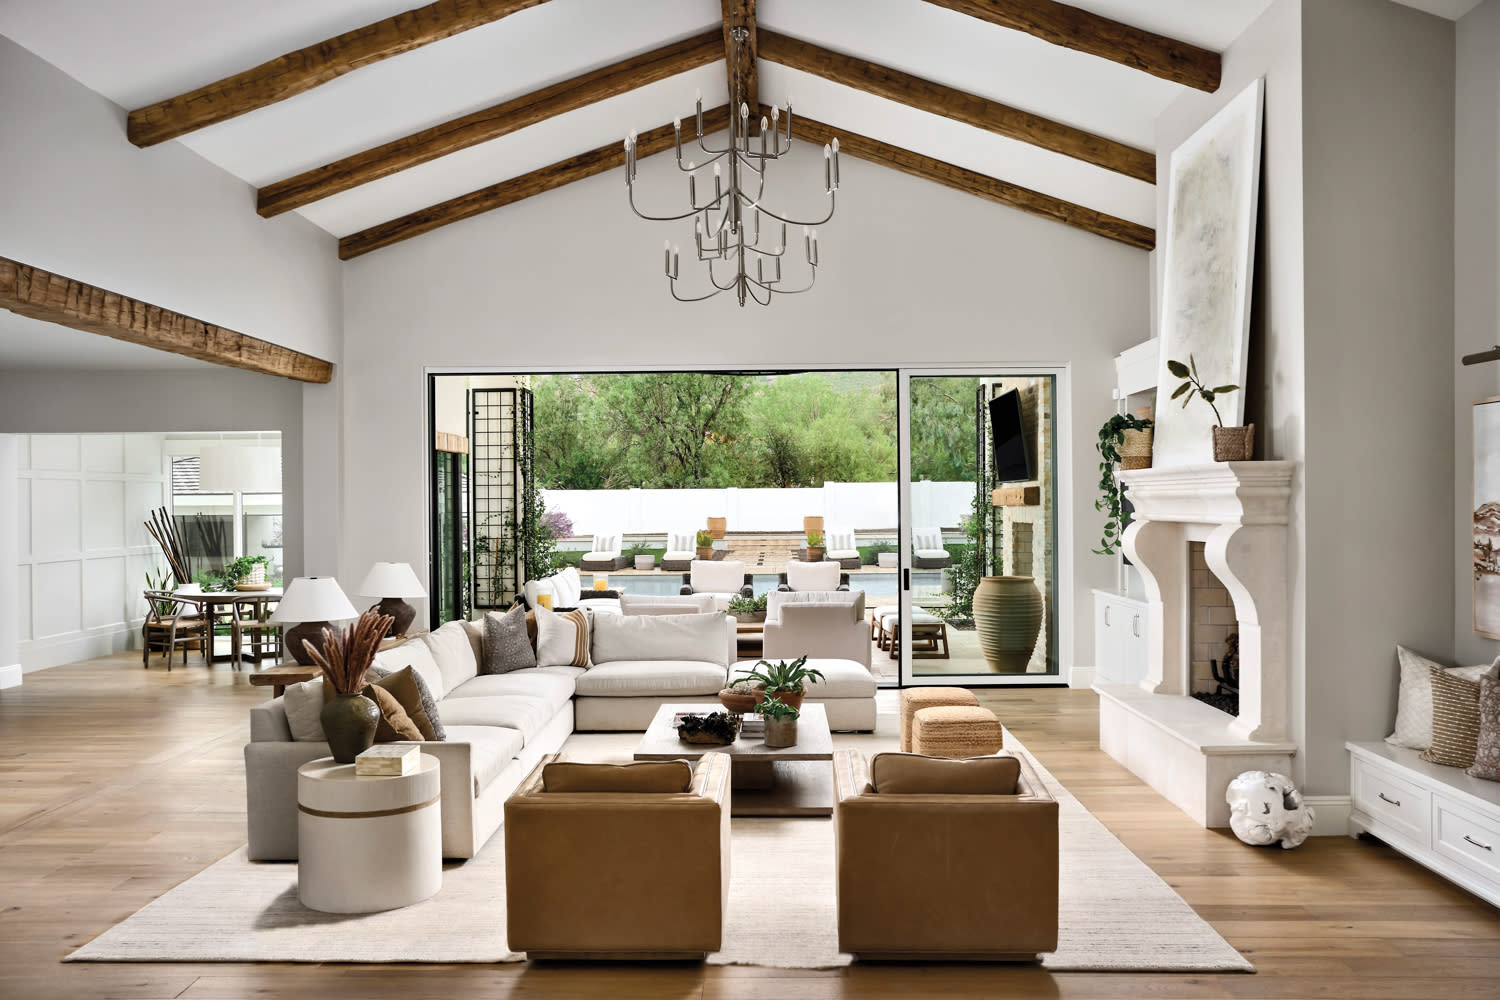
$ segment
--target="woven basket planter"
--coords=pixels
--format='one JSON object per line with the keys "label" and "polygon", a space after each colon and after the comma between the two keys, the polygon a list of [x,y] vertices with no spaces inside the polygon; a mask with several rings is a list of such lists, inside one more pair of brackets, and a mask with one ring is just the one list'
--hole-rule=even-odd
{"label": "woven basket planter", "polygon": [[727,519],[722,517],[709,517],[707,520],[707,530],[714,539],[724,539],[727,529]]}
{"label": "woven basket planter", "polygon": [[1123,438],[1119,451],[1121,458],[1121,469],[1126,470],[1134,470],[1150,468],[1152,464],[1152,452],[1154,433],[1150,427],[1143,430],[1127,429],[1123,430]]}
{"label": "woven basket planter", "polygon": [[1239,461],[1248,461],[1253,457],[1254,423],[1239,427],[1213,427],[1213,459],[1218,462]]}

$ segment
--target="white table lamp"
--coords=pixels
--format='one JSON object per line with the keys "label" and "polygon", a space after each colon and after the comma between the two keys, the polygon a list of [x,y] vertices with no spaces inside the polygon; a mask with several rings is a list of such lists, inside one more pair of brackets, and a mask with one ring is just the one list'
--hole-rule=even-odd
{"label": "white table lamp", "polygon": [[403,599],[410,597],[427,597],[426,591],[408,563],[376,562],[364,579],[358,591],[363,596],[381,598],[376,608],[381,614],[392,616],[395,620],[388,634],[395,636],[404,636],[414,621],[417,610]]}
{"label": "white table lamp", "polygon": [[296,623],[294,627],[285,631],[284,642],[296,661],[305,666],[314,666],[315,662],[305,649],[303,640],[309,640],[321,653],[323,649],[322,630],[332,622],[353,619],[360,616],[333,577],[297,577],[287,587],[269,621],[277,623]]}

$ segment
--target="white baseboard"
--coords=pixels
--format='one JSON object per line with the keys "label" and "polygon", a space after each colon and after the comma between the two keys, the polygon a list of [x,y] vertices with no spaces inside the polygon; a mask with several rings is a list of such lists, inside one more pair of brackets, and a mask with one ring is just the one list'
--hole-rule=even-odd
{"label": "white baseboard", "polygon": [[1347,795],[1328,795],[1326,796],[1304,796],[1304,803],[1315,810],[1314,827],[1311,836],[1349,836],[1349,823],[1352,811],[1352,798]]}
{"label": "white baseboard", "polygon": [[24,671],[30,672],[119,652],[136,647],[139,640],[141,625],[138,619],[134,622],[118,623],[87,630],[20,642],[18,650]]}
{"label": "white baseboard", "polygon": [[1069,670],[1068,684],[1069,688],[1080,688],[1087,689],[1092,688],[1096,672],[1094,666],[1083,666],[1075,665]]}
{"label": "white baseboard", "polygon": [[0,690],[21,685],[23,677],[22,665],[18,664],[0,666]]}

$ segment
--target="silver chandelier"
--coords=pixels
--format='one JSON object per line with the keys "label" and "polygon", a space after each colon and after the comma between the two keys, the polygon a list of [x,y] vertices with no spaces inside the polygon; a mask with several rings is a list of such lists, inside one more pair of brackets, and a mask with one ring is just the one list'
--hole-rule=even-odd
{"label": "silver chandelier", "polygon": [[[784,132],[779,131],[782,108],[773,106],[769,118],[760,117],[758,150],[751,148],[750,113],[737,79],[730,107],[739,111],[729,115],[730,138],[727,147],[715,150],[704,142],[702,92],[698,91],[695,116],[697,144],[708,157],[704,162],[683,161],[680,119],[673,122],[676,169],[688,174],[689,211],[675,215],[656,216],[642,212],[635,204],[634,184],[637,168],[637,134],[633,129],[624,141],[629,203],[636,216],[649,221],[679,221],[694,217],[694,246],[698,260],[707,262],[708,278],[714,289],[700,295],[685,296],[678,294],[679,248],[668,239],[664,248],[664,266],[673,298],[685,302],[702,301],[732,290],[743,308],[748,299],[767,306],[774,295],[805,292],[814,285],[819,261],[817,228],[833,217],[839,180],[838,139],[824,146],[827,213],[819,220],[798,221],[774,212],[762,203],[768,165],[791,150],[793,125],[792,101],[786,103]],[[805,285],[796,288],[782,287],[782,259],[788,249],[787,226],[802,226],[805,255],[811,270]],[[697,172],[712,165],[713,198],[700,206],[697,194]],[[761,215],[781,224],[775,246],[761,247]],[[742,26],[730,29],[735,45],[735,65],[739,65],[739,47],[749,33]]]}

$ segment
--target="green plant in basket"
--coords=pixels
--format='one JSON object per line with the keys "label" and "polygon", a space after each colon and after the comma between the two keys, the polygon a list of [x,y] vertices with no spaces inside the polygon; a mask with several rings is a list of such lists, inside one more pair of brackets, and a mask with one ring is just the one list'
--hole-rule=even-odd
{"label": "green plant in basket", "polygon": [[822,547],[824,543],[824,535],[820,532],[809,532],[806,536],[807,547],[814,548]]}
{"label": "green plant in basket", "polygon": [[257,565],[262,565],[269,568],[270,562],[267,556],[242,556],[234,558],[224,565],[222,577],[226,590],[232,590],[241,582],[251,575]]}
{"label": "green plant in basket", "polygon": [[711,547],[714,539],[711,533],[705,529],[699,529],[696,535],[696,543],[698,547]]}
{"label": "green plant in basket", "polygon": [[756,706],[754,711],[767,720],[796,720],[801,716],[798,709],[774,697],[767,695]]}
{"label": "green plant in basket", "polygon": [[1123,460],[1119,448],[1124,442],[1125,430],[1146,430],[1153,426],[1152,419],[1136,417],[1132,414],[1118,414],[1109,418],[1099,430],[1096,448],[1101,457],[1099,489],[1102,496],[1094,502],[1095,509],[1107,513],[1100,549],[1091,550],[1096,554],[1114,555],[1123,530],[1122,493],[1115,476],[1115,465]]}
{"label": "green plant in basket", "polygon": [[1190,354],[1189,365],[1179,361],[1167,360],[1167,366],[1171,375],[1184,380],[1172,394],[1170,398],[1174,400],[1183,396],[1183,404],[1184,409],[1196,394],[1209,404],[1215,415],[1219,427],[1224,427],[1223,420],[1215,404],[1216,396],[1238,391],[1239,385],[1223,385],[1211,388],[1205,386],[1199,376],[1194,357]]}
{"label": "green plant in basket", "polygon": [[727,610],[729,614],[753,614],[767,611],[768,594],[762,594],[756,597],[747,598],[740,595],[732,596],[728,603]]}
{"label": "green plant in basket", "polygon": [[822,671],[804,666],[808,657],[804,655],[789,663],[782,661],[774,663],[763,659],[753,668],[741,672],[743,679],[759,682],[764,685],[767,696],[782,692],[796,694],[804,692],[806,683],[824,681]]}

